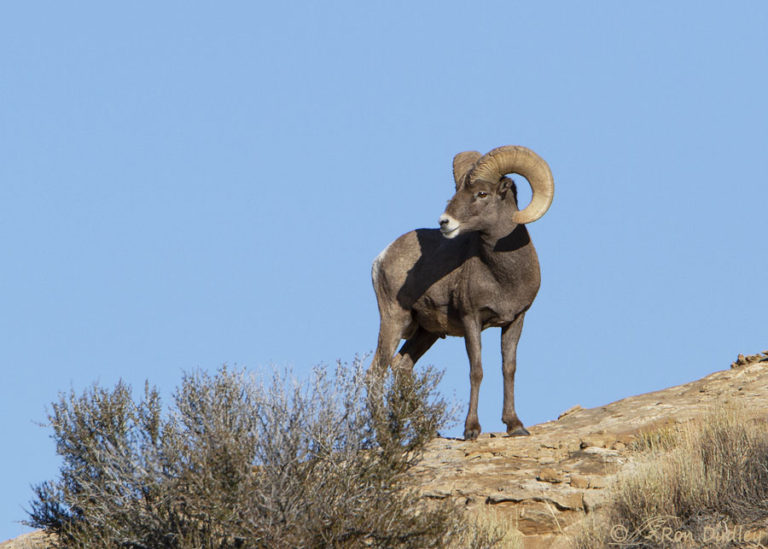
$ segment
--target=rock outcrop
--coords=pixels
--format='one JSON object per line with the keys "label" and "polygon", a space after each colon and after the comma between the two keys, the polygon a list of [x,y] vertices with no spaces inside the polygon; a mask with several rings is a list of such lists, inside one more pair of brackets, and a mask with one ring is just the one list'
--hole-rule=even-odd
{"label": "rock outcrop", "polygon": [[[483,434],[473,443],[455,439],[437,438],[429,443],[424,458],[413,472],[413,480],[423,497],[438,501],[451,499],[478,513],[493,510],[521,533],[523,546],[527,549],[569,547],[583,520],[605,504],[609,487],[618,474],[631,464],[636,453],[632,447],[639,434],[665,426],[697,419],[717,406],[738,403],[755,416],[765,416],[768,399],[768,351],[755,355],[740,355],[729,370],[719,371],[697,381],[659,391],[631,397],[600,407],[589,409],[575,406],[563,412],[557,420],[530,427],[531,436],[511,438],[502,433]],[[48,546],[42,533],[34,532],[0,544],[0,549],[42,549]]]}
{"label": "rock outcrop", "polygon": [[52,546],[47,535],[41,531],[34,531],[4,542],[0,542],[0,548],[5,549],[47,549]]}
{"label": "rock outcrop", "polygon": [[700,380],[663,390],[631,397],[601,407],[586,409],[576,406],[563,412],[557,420],[530,427],[531,437],[509,437],[501,433],[484,434],[474,442],[441,438],[431,441],[423,460],[414,473],[416,483],[424,497],[435,499],[453,499],[480,513],[492,509],[506,517],[509,525],[520,530],[524,548],[568,547],[584,518],[605,503],[607,489],[616,477],[633,459],[632,444],[640,433],[677,423],[694,420],[714,407],[738,401],[756,415],[766,415],[765,406],[768,401],[768,351],[758,355],[740,356],[730,369],[714,373]]}

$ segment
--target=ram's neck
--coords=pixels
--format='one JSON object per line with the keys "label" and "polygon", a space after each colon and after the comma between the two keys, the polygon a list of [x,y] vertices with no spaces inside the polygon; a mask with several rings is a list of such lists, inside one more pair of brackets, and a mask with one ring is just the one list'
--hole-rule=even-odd
{"label": "ram's neck", "polygon": [[490,269],[497,280],[502,281],[514,276],[515,281],[521,276],[521,268],[525,271],[529,270],[523,266],[530,263],[531,274],[538,273],[538,261],[526,227],[518,224],[512,231],[502,236],[487,234],[481,234],[481,247],[480,254],[483,261]]}

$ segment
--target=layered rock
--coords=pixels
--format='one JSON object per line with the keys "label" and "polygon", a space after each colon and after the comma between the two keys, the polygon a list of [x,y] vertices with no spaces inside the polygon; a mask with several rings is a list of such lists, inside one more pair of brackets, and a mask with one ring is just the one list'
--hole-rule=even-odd
{"label": "layered rock", "polygon": [[765,406],[768,401],[768,351],[758,355],[740,356],[731,369],[714,373],[700,380],[663,390],[631,397],[601,407],[586,409],[576,406],[562,413],[557,420],[530,427],[531,437],[509,437],[501,433],[482,434],[476,442],[439,438],[430,442],[423,460],[414,473],[414,480],[424,497],[434,499],[452,499],[477,512],[493,509],[507,518],[507,523],[520,530],[525,548],[567,547],[586,516],[603,505],[607,497],[607,489],[616,477],[634,458],[632,444],[640,434],[667,425],[696,419],[716,406],[739,402],[756,415],[765,415]]}

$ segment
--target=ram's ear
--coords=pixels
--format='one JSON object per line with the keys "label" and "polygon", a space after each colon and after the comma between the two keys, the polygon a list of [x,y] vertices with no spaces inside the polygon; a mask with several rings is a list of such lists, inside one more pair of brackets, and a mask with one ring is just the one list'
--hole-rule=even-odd
{"label": "ram's ear", "polygon": [[515,182],[511,178],[507,177],[502,177],[500,181],[499,189],[499,193],[502,197],[502,198],[506,197],[507,192],[511,192],[516,204],[517,202],[517,190]]}
{"label": "ram's ear", "polygon": [[478,159],[482,157],[482,154],[476,151],[466,151],[456,154],[453,160],[453,172],[456,189],[458,191],[462,184],[465,177]]}

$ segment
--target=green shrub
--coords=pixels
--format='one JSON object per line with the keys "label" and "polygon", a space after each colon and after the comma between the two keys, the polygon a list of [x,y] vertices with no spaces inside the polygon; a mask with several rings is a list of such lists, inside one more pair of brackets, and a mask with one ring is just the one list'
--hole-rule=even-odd
{"label": "green shrub", "polygon": [[[441,376],[429,368],[408,376],[387,375],[384,379],[366,378],[360,358],[350,366],[339,363],[334,370],[317,366],[308,383],[299,383],[285,373],[275,373],[269,382],[223,367],[213,376],[203,373],[185,375],[166,413],[156,389],[146,384],[142,398],[134,403],[130,387],[121,382],[111,390],[95,386],[81,394],[62,394],[48,415],[62,463],[59,479],[36,486],[27,524],[55,534],[62,548],[194,548],[383,547],[441,547],[470,530],[457,509],[448,505],[429,506],[402,482],[425,444],[449,418],[445,403],[435,392]],[[490,546],[495,540],[479,530],[469,536],[474,546]]]}

